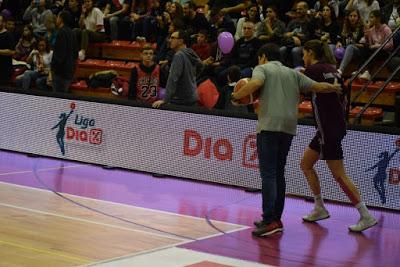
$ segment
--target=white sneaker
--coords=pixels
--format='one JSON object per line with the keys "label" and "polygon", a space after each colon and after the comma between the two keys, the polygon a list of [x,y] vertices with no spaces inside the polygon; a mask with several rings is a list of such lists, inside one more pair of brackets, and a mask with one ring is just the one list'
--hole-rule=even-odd
{"label": "white sneaker", "polygon": [[313,222],[326,219],[330,217],[329,212],[324,208],[315,208],[310,212],[311,213],[302,217],[303,221],[308,222]]}
{"label": "white sneaker", "polygon": [[359,79],[368,81],[371,80],[371,76],[368,70],[367,70],[359,76]]}
{"label": "white sneaker", "polygon": [[369,215],[368,217],[360,218],[360,219],[357,223],[357,224],[349,226],[349,230],[353,232],[361,232],[377,224],[378,223],[376,219],[373,216]]}
{"label": "white sneaker", "polygon": [[80,61],[86,60],[85,59],[85,51],[84,50],[80,50],[78,54],[78,57]]}

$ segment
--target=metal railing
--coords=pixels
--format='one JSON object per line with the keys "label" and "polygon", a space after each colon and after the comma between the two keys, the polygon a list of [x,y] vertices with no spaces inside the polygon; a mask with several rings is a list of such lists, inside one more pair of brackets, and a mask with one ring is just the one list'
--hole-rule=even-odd
{"label": "metal railing", "polygon": [[[383,43],[363,64],[352,76],[349,81],[348,86],[347,116],[348,121],[352,103],[356,102],[359,97],[367,90],[369,85],[373,82],[375,78],[383,69],[389,62],[400,50],[400,44],[398,44],[385,61],[378,68],[371,76],[371,78],[368,82],[364,83],[361,89],[357,92],[353,98],[351,98],[351,91],[352,85],[354,81],[358,76],[369,64],[373,60],[377,57],[378,53],[382,51],[384,46],[397,34],[400,34],[400,26],[394,30],[391,34]],[[361,118],[364,113],[373,103],[376,99],[384,90],[388,84],[393,78],[400,70],[400,64],[387,78],[383,84],[373,95],[368,102],[364,105],[360,111],[355,117],[352,124],[361,123]]]}

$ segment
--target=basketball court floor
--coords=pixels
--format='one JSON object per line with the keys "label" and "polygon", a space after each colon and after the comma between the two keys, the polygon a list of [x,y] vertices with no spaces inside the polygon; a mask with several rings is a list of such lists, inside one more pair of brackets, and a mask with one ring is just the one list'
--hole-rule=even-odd
{"label": "basketball court floor", "polygon": [[284,233],[258,239],[251,236],[252,222],[260,217],[261,194],[245,193],[243,189],[171,177],[156,178],[146,173],[117,169],[105,169],[100,166],[40,157],[29,157],[23,154],[0,150],[0,266],[189,266],[193,267],[232,266],[397,266],[400,261],[400,215],[396,212],[373,209],[372,213],[379,221],[379,225],[360,234],[349,233],[346,227],[358,220],[358,213],[351,206],[332,203],[326,203],[332,218],[316,223],[303,223],[300,218],[312,208],[312,203],[300,198],[288,197],[283,219]]}

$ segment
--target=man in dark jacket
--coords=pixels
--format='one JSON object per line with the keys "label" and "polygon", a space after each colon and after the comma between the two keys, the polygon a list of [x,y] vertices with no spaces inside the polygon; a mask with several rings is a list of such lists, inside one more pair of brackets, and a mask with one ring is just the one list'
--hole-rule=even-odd
{"label": "man in dark jacket", "polygon": [[196,76],[202,71],[203,67],[202,61],[200,59],[192,49],[186,47],[189,41],[189,37],[185,31],[179,30],[171,34],[170,39],[170,48],[176,52],[173,58],[166,86],[166,94],[163,100],[159,100],[153,103],[153,107],[157,108],[166,103],[170,103],[180,105],[192,106],[196,104],[198,99],[196,80]]}
{"label": "man in dark jacket", "polygon": [[78,55],[78,46],[76,38],[73,32],[69,26],[71,14],[67,11],[62,11],[58,16],[56,22],[58,29],[59,29],[54,49],[53,54],[51,65],[51,74],[48,79],[48,84],[52,84],[53,91],[58,92],[68,92],[69,87],[72,81],[75,69],[76,62]]}

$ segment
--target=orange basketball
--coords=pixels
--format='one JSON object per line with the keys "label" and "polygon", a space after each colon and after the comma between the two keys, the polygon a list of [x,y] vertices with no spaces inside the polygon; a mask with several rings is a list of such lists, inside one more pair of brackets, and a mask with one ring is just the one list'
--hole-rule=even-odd
{"label": "orange basketball", "polygon": [[[259,89],[251,94],[244,97],[237,101],[242,105],[247,105],[255,103],[258,99],[259,95]],[[234,92],[236,92],[240,91],[240,89],[250,81],[250,78],[241,78],[237,83],[234,88]]]}

